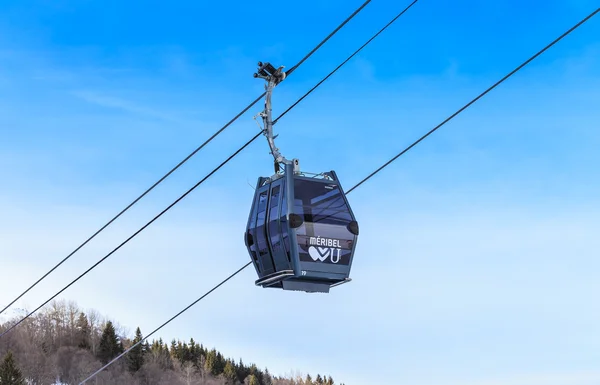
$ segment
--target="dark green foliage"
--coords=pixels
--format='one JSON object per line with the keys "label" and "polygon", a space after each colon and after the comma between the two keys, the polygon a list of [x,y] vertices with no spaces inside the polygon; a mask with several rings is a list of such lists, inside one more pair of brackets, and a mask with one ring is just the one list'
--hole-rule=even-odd
{"label": "dark green foliage", "polygon": [[217,351],[216,358],[216,368],[215,368],[217,375],[223,373],[225,367],[226,361],[221,353]]}
{"label": "dark green foliage", "polygon": [[89,323],[87,318],[85,314],[81,312],[76,323],[77,333],[77,346],[80,348],[89,350],[91,348],[90,343],[90,338],[91,332]]}
{"label": "dark green foliage", "polygon": [[217,362],[217,356],[215,348],[206,355],[206,358],[204,368],[207,372],[215,376],[219,374],[217,370],[218,365]]}
{"label": "dark green foliage", "polygon": [[199,367],[200,359],[200,358],[203,354],[202,350],[200,345],[196,344],[196,343],[192,337],[190,340],[189,347],[190,361],[197,367]]}
{"label": "dark green foliage", "polygon": [[181,355],[181,359],[184,363],[185,362],[191,361],[191,357],[192,355],[190,350],[187,344],[185,343],[183,343],[182,351]]}
{"label": "dark green foliage", "polygon": [[266,367],[264,372],[263,379],[263,385],[271,385],[273,384],[273,380],[271,375],[270,374],[268,369]]}
{"label": "dark green foliage", "polygon": [[[145,343],[141,343],[134,347],[129,351],[127,359],[128,359],[128,367],[129,371],[134,372],[139,371],[142,367],[144,363],[144,357],[147,351],[145,351]],[[132,342],[132,346],[143,340],[143,336],[139,327],[136,330],[135,337]]]}
{"label": "dark green foliage", "polygon": [[223,374],[226,380],[227,380],[232,383],[236,383],[239,382],[237,375],[236,370],[233,364],[229,361],[227,361],[224,368]]}
{"label": "dark green foliage", "polygon": [[261,384],[263,384],[263,372],[254,364],[253,363],[250,367],[250,374],[254,376],[258,381]]}
{"label": "dark green foliage", "polygon": [[104,364],[108,363],[112,359],[124,351],[123,346],[121,342],[118,338],[116,334],[114,326],[111,321],[108,321],[103,331],[100,341],[98,352],[98,359]]}
{"label": "dark green foliage", "polygon": [[238,377],[238,378],[243,379],[244,379],[250,375],[250,370],[249,368],[245,366],[242,359],[240,357],[240,360],[238,364],[236,366]]}
{"label": "dark green foliage", "polygon": [[168,346],[164,345],[161,338],[158,342],[153,340],[147,353],[146,357],[151,358],[161,369],[166,370],[170,370],[174,367],[171,359],[171,355],[169,351]]}
{"label": "dark green foliage", "polygon": [[162,344],[158,341],[153,341],[150,347],[150,352],[157,353],[157,354],[161,352],[162,350]]}
{"label": "dark green foliage", "polygon": [[4,358],[0,366],[0,385],[25,385],[25,380],[24,382],[23,376],[20,370],[16,365],[12,352],[9,351]]}
{"label": "dark green foliage", "polygon": [[[144,336],[138,327],[132,340],[118,335],[112,322],[107,322],[102,329],[98,330],[99,313],[84,313],[74,307],[57,304],[50,309],[34,316],[30,328],[32,332],[19,335],[15,343],[0,339],[0,351],[4,352],[11,346],[20,347],[9,358],[0,356],[0,385],[24,385],[26,379],[38,384],[49,384],[58,377],[64,383],[75,384],[98,368],[99,362],[106,364],[124,351],[124,346],[132,347],[128,354],[99,376],[99,383],[150,385],[179,384],[183,385],[216,384],[238,385],[242,383],[256,385],[334,385],[332,378],[319,375],[317,383],[308,375],[304,381],[293,378],[273,377],[267,369],[261,370],[255,364],[247,365],[241,359],[237,362],[213,348],[209,349],[192,339],[185,342],[173,339],[169,345],[161,339],[141,342]],[[16,362],[23,363],[22,368],[17,368]]]}

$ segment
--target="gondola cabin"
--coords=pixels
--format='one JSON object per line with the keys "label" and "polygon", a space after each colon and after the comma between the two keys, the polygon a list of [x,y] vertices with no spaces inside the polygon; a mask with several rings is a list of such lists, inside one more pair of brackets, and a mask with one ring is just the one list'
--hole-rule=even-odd
{"label": "gondola cabin", "polygon": [[[334,170],[310,177],[295,171],[294,164],[285,164],[285,174],[276,174],[271,178],[259,177],[245,235],[245,243],[259,278],[255,284],[264,287],[311,292],[329,292],[330,287],[348,282],[354,252],[359,231],[358,225]],[[297,159],[291,162],[297,164]]]}

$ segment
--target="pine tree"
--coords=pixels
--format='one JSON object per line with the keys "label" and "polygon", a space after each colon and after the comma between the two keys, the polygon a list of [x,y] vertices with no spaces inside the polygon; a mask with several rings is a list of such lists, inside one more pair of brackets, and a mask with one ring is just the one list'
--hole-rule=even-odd
{"label": "pine tree", "polygon": [[320,385],[324,383],[323,379],[320,374],[317,374],[317,376],[315,380],[316,383]]}
{"label": "pine tree", "polygon": [[181,363],[185,362],[184,361],[184,350],[182,342],[178,340],[177,343],[176,351],[174,355],[175,358]]}
{"label": "pine tree", "polygon": [[143,344],[143,350],[144,354],[148,354],[151,350],[151,346],[148,341],[147,339]]}
{"label": "pine tree", "polygon": [[98,357],[103,364],[107,363],[116,356],[124,351],[121,341],[120,342],[118,338],[114,326],[111,321],[108,321],[104,329],[100,340],[98,353]]}
{"label": "pine tree", "polygon": [[232,383],[237,383],[239,382],[237,374],[234,366],[229,359],[225,365],[223,373],[225,378]]}
{"label": "pine tree", "polygon": [[239,378],[245,379],[250,373],[249,369],[247,368],[243,362],[243,361],[240,357],[240,360],[237,366],[238,375],[238,379]]}
{"label": "pine tree", "polygon": [[206,372],[216,376],[218,373],[217,354],[215,349],[212,349],[206,356],[205,365],[204,365]]}
{"label": "pine tree", "polygon": [[258,370],[258,369],[256,365],[256,364],[252,363],[254,364],[251,364],[249,370],[250,368],[250,374],[255,375],[256,377]]}
{"label": "pine tree", "polygon": [[189,359],[192,363],[196,365],[199,359],[199,350],[193,338],[191,338],[189,344],[189,352],[190,356]]}
{"label": "pine tree", "polygon": [[12,352],[9,351],[4,358],[3,362],[0,365],[0,385],[26,385],[20,370],[16,365]]}
{"label": "pine tree", "polygon": [[271,385],[273,384],[273,380],[271,375],[269,372],[268,368],[265,368],[263,379],[263,385]]}
{"label": "pine tree", "polygon": [[247,378],[247,381],[248,385],[260,385],[260,383],[256,376],[254,374],[250,374]]}
{"label": "pine tree", "polygon": [[305,385],[313,385],[312,379],[309,373],[308,375],[307,373],[306,377],[305,382],[304,380]]}
{"label": "pine tree", "polygon": [[87,318],[85,314],[81,312],[76,322],[77,334],[77,346],[80,348],[89,350],[91,347],[90,343],[91,329]]}
{"label": "pine tree", "polygon": [[196,344],[195,348],[194,357],[194,361],[193,359],[194,364],[199,370],[201,369],[203,370],[204,365],[205,357],[202,352],[200,345]]}
{"label": "pine tree", "polygon": [[216,369],[216,375],[223,373],[226,362],[223,356],[220,352],[217,352],[216,361],[216,366],[215,371]]}
{"label": "pine tree", "polygon": [[181,355],[181,358],[180,358],[182,362],[186,362],[191,361],[191,359],[192,355],[189,346],[188,347],[187,343],[183,343]]}
{"label": "pine tree", "polygon": [[[141,343],[135,347],[131,349],[128,355],[128,369],[132,372],[136,372],[141,369],[144,363],[144,356],[146,352],[144,349],[144,345],[145,344]],[[135,338],[133,339],[132,344],[134,345],[142,340],[143,336],[139,327],[136,330]]]}
{"label": "pine tree", "polygon": [[177,359],[178,355],[177,342],[174,338],[171,342],[170,351],[171,357]]}

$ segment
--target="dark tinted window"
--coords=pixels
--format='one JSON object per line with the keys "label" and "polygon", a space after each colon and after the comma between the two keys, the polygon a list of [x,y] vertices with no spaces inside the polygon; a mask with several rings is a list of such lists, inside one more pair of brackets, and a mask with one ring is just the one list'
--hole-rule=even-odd
{"label": "dark tinted window", "polygon": [[272,192],[270,202],[270,212],[269,217],[270,221],[276,220],[279,216],[278,207],[279,200],[280,186],[277,186],[272,189]]}
{"label": "dark tinted window", "polygon": [[[281,236],[282,240],[288,260],[291,261],[290,252],[290,243],[288,231],[288,227],[285,225],[281,225]],[[286,216],[287,210],[287,203],[286,186],[283,182],[281,191],[282,195],[282,201],[280,207],[280,218],[284,221]]]}
{"label": "dark tinted window", "polygon": [[352,220],[348,206],[343,198],[342,192],[337,185],[315,181],[315,182],[297,179],[295,182],[295,200],[294,204],[295,212],[304,214],[304,218],[305,222],[321,223],[345,225]]}
{"label": "dark tinted window", "polygon": [[279,198],[280,186],[275,186],[277,187],[272,188],[272,192],[270,200],[269,219],[268,227],[270,240],[272,248],[272,252],[275,254],[279,253],[281,245],[280,243],[279,224],[278,220],[279,216],[278,208]]}
{"label": "dark tinted window", "polygon": [[257,220],[256,225],[257,227],[265,224],[265,220],[267,204],[267,197],[268,191],[263,191],[259,196],[257,211]]}
{"label": "dark tinted window", "polygon": [[[259,253],[260,256],[268,254],[268,249],[265,230],[265,225],[267,202],[267,198],[268,190],[263,192],[259,195],[258,210],[256,224],[256,240]],[[266,266],[264,266],[264,260],[263,262],[263,266],[266,270]]]}

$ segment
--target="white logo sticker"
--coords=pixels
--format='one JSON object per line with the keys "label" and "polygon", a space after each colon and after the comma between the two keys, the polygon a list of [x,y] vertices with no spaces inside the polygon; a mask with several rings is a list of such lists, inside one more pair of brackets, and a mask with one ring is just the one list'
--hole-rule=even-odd
{"label": "white logo sticker", "polygon": [[326,246],[336,248],[341,248],[340,241],[337,239],[332,239],[317,237],[310,237],[310,242],[309,240],[310,245],[321,246]]}
{"label": "white logo sticker", "polygon": [[308,250],[309,254],[314,261],[318,261],[324,262],[329,257],[333,263],[338,263],[341,258],[341,249],[337,248],[324,247],[320,247],[310,246]]}

